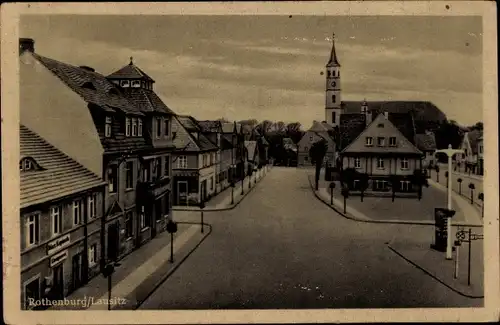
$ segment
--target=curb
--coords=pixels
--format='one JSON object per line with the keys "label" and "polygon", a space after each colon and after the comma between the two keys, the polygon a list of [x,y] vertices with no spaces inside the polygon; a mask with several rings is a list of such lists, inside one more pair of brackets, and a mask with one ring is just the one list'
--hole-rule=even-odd
{"label": "curb", "polygon": [[[269,171],[259,179],[257,181],[251,188],[247,190],[243,196],[237,201],[234,204],[224,208],[206,208],[202,210],[205,212],[229,211],[237,207],[256,186],[263,179],[268,175]],[[185,209],[179,208],[181,209],[176,209],[172,208],[172,211],[194,211],[198,212],[202,209]]]}
{"label": "curb", "polygon": [[453,288],[453,287],[431,273],[416,263],[412,261],[399,252],[388,244],[387,247],[396,254],[402,258],[406,261],[425,273],[435,280],[454,292],[460,295],[468,298],[477,299],[484,299],[484,295],[481,296],[465,294],[457,289]]}
{"label": "curb", "polygon": [[[347,214],[345,214],[334,206],[333,206],[319,195],[316,191],[314,185],[311,181],[310,177],[308,175],[308,180],[310,187],[317,199],[332,209],[345,218],[355,221],[369,223],[394,224],[422,225],[435,226],[435,223],[431,221],[418,221],[396,220],[382,220],[368,219],[370,218],[364,219],[360,218]],[[453,226],[468,227],[472,227],[483,228],[483,225],[477,225],[467,224],[458,222],[453,224]]]}
{"label": "curb", "polygon": [[[209,230],[198,243],[195,247],[188,252],[179,262],[162,277],[155,284],[152,289],[146,296],[146,297],[137,302],[133,310],[137,310],[147,299],[149,299],[152,294],[168,279],[183,263],[205,240],[212,232],[213,227],[209,224],[203,223],[204,226],[208,226]],[[200,223],[188,222],[178,222],[179,224],[183,224],[200,225]]]}

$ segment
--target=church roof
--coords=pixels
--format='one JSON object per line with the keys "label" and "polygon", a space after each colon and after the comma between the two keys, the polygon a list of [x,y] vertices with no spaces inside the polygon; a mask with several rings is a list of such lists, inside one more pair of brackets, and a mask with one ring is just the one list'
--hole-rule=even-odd
{"label": "church roof", "polygon": [[332,46],[330,58],[327,64],[327,67],[340,67],[340,62],[339,64],[337,56],[336,53],[334,36],[336,36],[333,33],[332,42]]}
{"label": "church roof", "polygon": [[107,76],[108,79],[142,79],[147,81],[154,82],[154,80],[150,77],[143,71],[135,65],[133,64],[132,57],[131,60],[129,64]]}
{"label": "church roof", "polygon": [[[446,121],[446,115],[437,107],[432,102],[424,101],[368,101],[368,111],[372,111],[373,117],[383,112],[396,113],[408,113],[412,112],[415,120],[436,121]],[[361,108],[363,101],[342,101],[343,114],[357,113],[361,113]]]}

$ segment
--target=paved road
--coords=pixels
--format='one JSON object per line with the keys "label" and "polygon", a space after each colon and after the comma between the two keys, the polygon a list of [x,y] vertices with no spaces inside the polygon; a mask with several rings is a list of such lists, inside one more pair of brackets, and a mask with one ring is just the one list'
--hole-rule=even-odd
{"label": "paved road", "polygon": [[[428,242],[432,240],[433,227],[397,225],[378,225],[355,222],[341,217],[316,199],[310,190],[307,179],[307,171],[275,167],[234,211],[206,213],[205,220],[213,225],[213,233],[143,305],[140,309],[210,309],[214,308],[233,309],[249,308],[254,309],[283,308],[368,308],[480,306],[484,301],[463,297],[451,291],[405,261],[388,249],[385,243],[394,238]],[[199,213],[185,211],[184,215],[177,213],[176,219],[198,218]]]}

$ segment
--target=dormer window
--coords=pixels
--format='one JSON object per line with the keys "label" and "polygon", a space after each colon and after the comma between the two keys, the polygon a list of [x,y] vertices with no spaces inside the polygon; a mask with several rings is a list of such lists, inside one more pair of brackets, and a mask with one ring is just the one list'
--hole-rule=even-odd
{"label": "dormer window", "polygon": [[92,82],[88,81],[89,82],[85,82],[82,86],[82,88],[90,89],[95,90],[96,90],[96,89]]}
{"label": "dormer window", "polygon": [[142,119],[139,118],[138,121],[138,136],[142,136],[143,132],[143,124]]}
{"label": "dormer window", "polygon": [[141,86],[141,81],[137,80],[133,80],[131,83],[131,87],[134,88],[140,88]]}
{"label": "dormer window", "polygon": [[385,138],[383,137],[378,137],[377,139],[377,143],[379,147],[381,147],[385,146]]}
{"label": "dormer window", "polygon": [[105,124],[105,137],[111,137],[111,130],[112,118],[110,117],[106,117]]}
{"label": "dormer window", "polygon": [[20,171],[27,171],[36,170],[40,169],[40,168],[34,160],[34,159],[30,157],[26,157],[26,158],[21,159],[19,164],[20,166]]}
{"label": "dormer window", "polygon": [[118,85],[119,87],[120,83],[118,80],[117,80],[112,80],[112,83]]}
{"label": "dormer window", "polygon": [[[111,88],[108,92],[109,94],[114,95],[119,95],[119,93],[117,89],[115,88]],[[116,83],[118,84],[117,80]]]}
{"label": "dormer window", "polygon": [[396,137],[390,137],[389,140],[389,145],[394,147],[395,145],[396,147]]}
{"label": "dormer window", "polygon": [[384,124],[382,123],[380,123],[376,126],[379,128],[384,128]]}
{"label": "dormer window", "polygon": [[127,80],[122,80],[120,83],[121,87],[128,88],[130,86],[130,82]]}
{"label": "dormer window", "polygon": [[138,127],[137,122],[137,118],[133,118],[132,121],[132,136],[137,136]]}
{"label": "dormer window", "polygon": [[131,134],[131,122],[130,118],[127,117],[126,120],[126,136],[130,136]]}
{"label": "dormer window", "polygon": [[366,137],[366,146],[372,146],[373,144],[373,138],[371,137]]}

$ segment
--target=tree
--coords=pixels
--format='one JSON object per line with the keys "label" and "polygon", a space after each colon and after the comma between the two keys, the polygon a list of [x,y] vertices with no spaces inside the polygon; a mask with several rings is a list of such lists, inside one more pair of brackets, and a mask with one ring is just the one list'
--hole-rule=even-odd
{"label": "tree", "polygon": [[288,134],[300,131],[301,125],[301,123],[297,122],[293,122],[286,125],[286,130]]}
{"label": "tree", "polygon": [[333,205],[333,192],[335,188],[335,182],[331,182],[329,185],[331,197],[331,205]]}
{"label": "tree", "polygon": [[421,200],[422,196],[422,190],[423,186],[424,186],[428,187],[429,185],[427,179],[423,170],[417,169],[413,172],[412,179],[413,177],[412,182],[416,187],[417,185],[418,196],[418,200]]}
{"label": "tree", "polygon": [[346,187],[351,188],[353,187],[353,182],[357,177],[358,172],[353,168],[351,167],[349,168],[343,169],[340,173],[340,179],[341,185]]}
{"label": "tree", "polygon": [[278,123],[277,121],[275,125],[276,127],[276,131],[280,134],[286,134],[287,129],[286,128],[286,124],[282,121],[278,121]]}
{"label": "tree", "polygon": [[359,174],[359,183],[361,194],[361,202],[363,202],[364,194],[368,187],[369,183],[369,178],[368,174],[364,173],[360,173],[362,174]]}
{"label": "tree", "polygon": [[229,121],[229,120],[223,117],[219,118],[215,121],[225,122],[224,123],[230,122]]}
{"label": "tree", "polygon": [[478,198],[481,202],[482,200],[481,208],[482,206],[482,217],[484,220],[484,195],[481,191],[481,193],[479,193]]}
{"label": "tree", "polygon": [[473,201],[473,194],[475,187],[474,183],[470,183],[469,186],[468,186],[471,191],[471,204],[475,203]]}
{"label": "tree", "polygon": [[309,155],[313,164],[315,164],[315,189],[318,190],[319,188],[319,181],[322,164],[328,148],[328,144],[327,144],[326,140],[322,139],[321,140],[314,143],[311,147],[309,151]]}
{"label": "tree", "polygon": [[459,195],[461,195],[461,185],[463,180],[461,179],[463,178],[458,178],[457,181],[459,185]]}

